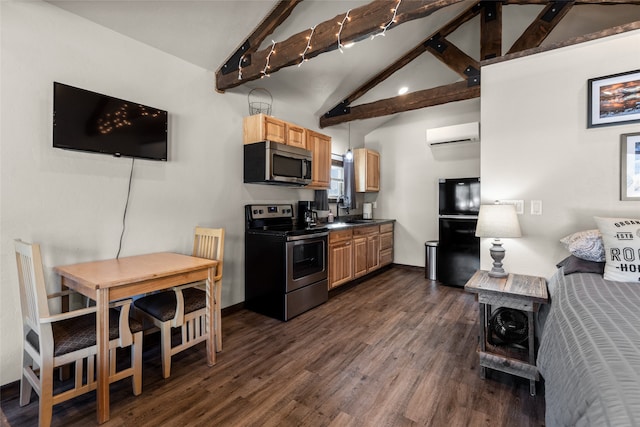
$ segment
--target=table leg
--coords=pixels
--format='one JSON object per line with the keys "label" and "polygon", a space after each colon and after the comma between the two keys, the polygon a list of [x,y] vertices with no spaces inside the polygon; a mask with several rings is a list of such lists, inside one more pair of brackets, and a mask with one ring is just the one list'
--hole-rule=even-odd
{"label": "table leg", "polygon": [[[534,334],[535,336],[534,327],[534,314],[531,310],[527,312],[528,322],[528,332],[529,360],[529,364],[536,366],[535,355],[535,349]],[[532,379],[530,382],[530,395],[535,397],[536,391],[536,381]]]}
{"label": "table leg", "polygon": [[[485,332],[486,316],[486,305],[483,303],[479,303],[479,328],[480,350],[484,353],[486,350],[486,341],[485,343],[486,336]],[[486,375],[486,368],[480,365],[480,376],[483,380]]]}
{"label": "table leg", "polygon": [[97,420],[100,425],[109,420],[110,416],[109,387],[109,289],[98,289],[96,293],[97,317],[97,414]]}
{"label": "table leg", "polygon": [[207,356],[207,360],[208,366],[212,366],[216,363],[215,340],[216,342],[215,331],[215,292],[213,279],[215,275],[215,268],[208,268],[208,277],[206,283],[206,299],[207,297],[206,306],[207,307],[206,314],[206,318],[207,338],[206,342]]}

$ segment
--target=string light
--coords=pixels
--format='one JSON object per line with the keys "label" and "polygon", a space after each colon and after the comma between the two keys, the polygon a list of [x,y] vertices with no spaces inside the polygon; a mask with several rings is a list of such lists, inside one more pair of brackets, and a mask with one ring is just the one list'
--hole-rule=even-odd
{"label": "string light", "polygon": [[397,11],[402,1],[403,0],[398,0],[398,1],[395,8],[394,8],[390,10],[394,13],[390,21],[385,25],[381,25],[381,27],[382,31],[378,33],[371,36],[372,41],[375,37],[380,36],[385,36],[386,30],[396,21]]}
{"label": "string light", "polygon": [[349,16],[351,9],[349,9],[346,13],[346,14],[342,21],[338,23],[340,27],[338,32],[337,35],[337,42],[338,48],[342,54],[343,52],[342,48],[345,47],[342,43],[341,40],[341,33],[343,29],[343,27],[346,21],[351,21],[351,19]]}
{"label": "string light", "polygon": [[238,65],[238,80],[242,80],[242,65],[244,58],[244,54],[240,57]]}
{"label": "string light", "polygon": [[266,58],[266,61],[264,69],[262,70],[262,74],[261,78],[265,77],[265,76],[269,77],[271,75],[266,72],[270,69],[270,67],[269,62],[270,64],[270,59],[271,55],[275,53],[275,47],[276,43],[273,39],[271,49],[269,53]]}
{"label": "string light", "polygon": [[298,65],[299,68],[305,60],[306,62],[305,56],[306,52],[311,48],[311,39],[313,36],[315,29],[316,26],[312,26],[314,27],[311,27],[311,32],[309,36],[307,38],[307,45],[301,55],[301,61]]}

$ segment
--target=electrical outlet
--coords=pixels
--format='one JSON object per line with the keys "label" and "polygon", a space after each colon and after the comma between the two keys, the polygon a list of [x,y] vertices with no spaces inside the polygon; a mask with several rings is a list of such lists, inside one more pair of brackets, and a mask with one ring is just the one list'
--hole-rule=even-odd
{"label": "electrical outlet", "polygon": [[542,215],[542,200],[531,200],[531,215]]}
{"label": "electrical outlet", "polygon": [[524,214],[524,200],[500,200],[501,205],[502,204],[507,204],[514,205],[516,208],[516,213],[520,215]]}

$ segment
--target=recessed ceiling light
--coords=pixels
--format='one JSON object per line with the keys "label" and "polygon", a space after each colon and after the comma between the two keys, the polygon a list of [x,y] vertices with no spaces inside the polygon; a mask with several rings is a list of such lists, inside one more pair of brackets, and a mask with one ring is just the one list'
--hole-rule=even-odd
{"label": "recessed ceiling light", "polygon": [[402,95],[407,93],[409,89],[407,86],[405,86],[401,87],[398,91],[398,95]]}

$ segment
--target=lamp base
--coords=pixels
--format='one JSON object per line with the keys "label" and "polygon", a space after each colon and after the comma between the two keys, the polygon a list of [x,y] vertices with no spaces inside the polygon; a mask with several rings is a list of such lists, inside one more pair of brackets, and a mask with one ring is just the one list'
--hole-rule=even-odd
{"label": "lamp base", "polygon": [[509,273],[504,270],[502,262],[505,256],[505,250],[502,246],[502,242],[498,239],[496,239],[492,242],[492,246],[490,250],[490,255],[494,261],[492,269],[487,273],[491,277],[498,278],[502,278],[507,277]]}

